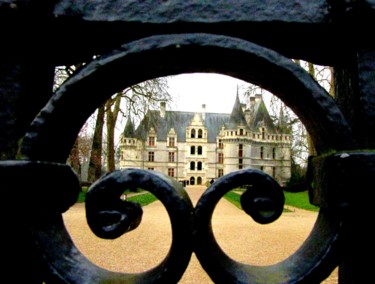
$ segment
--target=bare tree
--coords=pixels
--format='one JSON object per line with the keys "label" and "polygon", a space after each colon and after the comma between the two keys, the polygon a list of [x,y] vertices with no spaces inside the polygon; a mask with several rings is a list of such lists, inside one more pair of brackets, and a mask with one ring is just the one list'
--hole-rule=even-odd
{"label": "bare tree", "polygon": [[[101,176],[103,165],[102,157],[105,153],[106,170],[111,171],[115,170],[115,157],[116,149],[115,132],[119,130],[116,127],[120,116],[126,118],[130,112],[134,118],[141,117],[150,109],[155,108],[160,101],[171,102],[171,96],[168,91],[168,77],[162,77],[149,80],[129,87],[115,94],[110,98],[106,102],[103,106],[99,107],[95,113],[95,128],[94,128],[89,161],[88,180],[92,182]],[[86,64],[84,63],[71,66],[60,66],[55,68],[55,78],[54,91],[68,78],[74,74],[81,67]],[[77,171],[81,171],[80,159],[74,158],[79,156],[80,141],[78,136],[69,159],[72,165]],[[105,148],[103,148],[103,139],[105,136]]]}
{"label": "bare tree", "polygon": [[97,109],[94,133],[93,135],[90,154],[88,172],[88,182],[92,182],[100,178],[102,174],[102,155],[103,133],[104,122],[105,110],[105,106],[103,105]]}
{"label": "bare tree", "polygon": [[[316,155],[316,150],[314,146],[313,142],[309,133],[305,130],[303,132],[307,134],[303,136],[300,136],[300,138],[304,137],[306,139],[300,140],[301,144],[303,140],[305,140],[307,144],[307,151],[309,156],[313,156]],[[307,69],[309,74],[314,78],[316,78],[315,68],[313,64],[309,62],[307,62]],[[301,64],[300,60],[295,60],[295,63],[301,66]],[[302,145],[297,145],[301,148],[303,148],[304,145],[300,144]]]}
{"label": "bare tree", "polygon": [[[269,109],[270,115],[276,125],[277,124],[281,108],[283,110],[284,118],[286,121],[292,137],[293,143],[291,151],[292,164],[301,166],[302,168],[306,165],[308,156],[317,154],[311,138],[308,132],[302,123],[292,110],[285,105],[278,97],[271,95]],[[298,60],[294,60],[294,62],[303,68],[323,87],[334,97],[333,79],[332,68],[311,64],[313,63]],[[253,85],[249,85],[245,90],[244,96],[250,96],[258,93],[262,93],[263,91],[259,86]]]}
{"label": "bare tree", "polygon": [[130,87],[125,89],[121,92],[117,93],[105,103],[106,127],[107,134],[106,135],[106,165],[107,171],[111,171],[115,170],[115,148],[116,150],[115,141],[115,137],[116,125],[119,119],[119,115],[127,117],[129,113],[138,118],[142,117],[146,114],[148,110],[156,107],[160,101],[171,101],[171,96],[168,91],[168,85],[167,83],[168,77],[164,77],[160,78],[152,79]]}
{"label": "bare tree", "polygon": [[88,131],[88,127],[87,122],[82,128],[74,144],[67,161],[80,177],[82,176],[82,165],[87,164],[89,155],[90,155],[91,143],[92,138],[91,137],[90,133]]}

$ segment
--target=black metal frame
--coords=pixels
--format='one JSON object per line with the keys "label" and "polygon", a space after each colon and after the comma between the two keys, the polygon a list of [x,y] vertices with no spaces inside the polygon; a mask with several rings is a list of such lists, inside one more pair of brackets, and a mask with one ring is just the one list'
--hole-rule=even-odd
{"label": "black metal frame", "polygon": [[[375,50],[370,36],[359,35],[375,22],[375,5],[374,1],[233,1],[230,5],[225,1],[146,1],[138,3],[131,1],[74,1],[62,0],[44,4],[37,1],[0,1],[0,25],[10,28],[4,30],[0,71],[0,182],[4,200],[18,200],[16,204],[5,204],[5,219],[6,241],[14,247],[7,256],[9,269],[15,269],[20,264],[33,268],[29,274],[17,276],[27,283],[85,283],[113,282],[120,283],[176,283],[182,276],[189,262],[191,253],[195,252],[204,269],[216,283],[318,283],[327,277],[336,266],[340,264],[340,283],[363,283],[371,271],[372,260],[359,261],[374,246],[368,226],[372,220],[372,192],[374,181],[374,149],[375,79]],[[163,203],[171,218],[173,239],[170,251],[162,263],[149,271],[137,274],[116,273],[99,268],[88,260],[76,249],[64,227],[61,214],[74,204],[79,191],[78,178],[65,162],[79,130],[89,115],[116,91],[148,79],[186,72],[212,72],[226,74],[261,86],[281,98],[300,118],[310,133],[319,156],[310,158],[308,178],[311,185],[311,202],[320,206],[319,216],[311,234],[297,252],[278,264],[260,268],[239,263],[227,257],[214,240],[210,222],[213,210],[219,199],[229,190],[240,185],[253,185],[243,196],[242,207],[257,221],[263,223],[274,221],[281,213],[283,199],[280,187],[268,176],[255,170],[243,170],[224,176],[210,186],[194,208],[181,185],[160,174],[131,169],[106,175],[91,187],[86,202],[88,222],[94,233],[105,238],[114,238],[137,227],[141,221],[142,209],[136,204],[119,199],[124,185],[135,186],[139,185],[155,194]],[[332,66],[335,70],[336,94],[335,100],[301,68],[289,58],[299,58],[319,64]],[[54,66],[87,62],[51,96]],[[46,193],[51,183],[57,184],[51,201]],[[264,208],[275,213],[270,216],[261,216]],[[59,35],[51,40],[51,29]],[[117,220],[109,226],[108,220]]]}

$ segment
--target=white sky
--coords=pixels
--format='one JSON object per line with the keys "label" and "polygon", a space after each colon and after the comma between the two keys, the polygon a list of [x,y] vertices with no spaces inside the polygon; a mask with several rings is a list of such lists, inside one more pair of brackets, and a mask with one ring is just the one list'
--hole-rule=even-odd
{"label": "white sky", "polygon": [[206,104],[206,112],[221,113],[230,113],[232,109],[236,96],[237,91],[237,87],[239,88],[240,100],[242,100],[242,94],[244,93],[245,87],[249,85],[247,82],[228,76],[219,74],[207,73],[192,73],[190,74],[184,74],[173,76],[171,78],[168,82],[170,94],[175,98],[175,100],[170,107],[175,110],[196,112],[202,110],[202,104]]}

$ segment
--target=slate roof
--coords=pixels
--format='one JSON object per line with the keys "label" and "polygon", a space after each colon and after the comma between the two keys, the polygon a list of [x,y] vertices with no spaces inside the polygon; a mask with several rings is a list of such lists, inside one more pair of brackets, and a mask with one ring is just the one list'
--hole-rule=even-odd
{"label": "slate roof", "polygon": [[249,124],[250,129],[255,131],[259,131],[259,127],[265,127],[268,131],[272,133],[276,133],[276,129],[274,124],[271,118],[264,102],[262,98],[261,100],[257,101],[253,107],[254,109],[249,111],[252,111],[252,118]]}
{"label": "slate roof", "polygon": [[237,93],[235,102],[230,115],[230,119],[228,123],[226,124],[226,128],[230,129],[234,129],[237,128],[238,125],[242,125],[246,127],[247,129],[247,122],[246,122],[242,108],[242,106],[240,102],[238,93]]}
{"label": "slate roof", "polygon": [[124,137],[131,138],[135,138],[135,132],[134,125],[130,116],[129,116],[123,133]]}
{"label": "slate roof", "polygon": [[[259,127],[266,127],[269,132],[276,133],[276,128],[271,119],[264,102],[262,99],[256,102],[250,111],[252,114],[252,118],[248,125],[246,121],[240,100],[237,93],[236,99],[231,114],[219,113],[205,113],[205,117],[204,124],[208,132],[208,142],[215,143],[217,135],[223,126],[227,129],[235,129],[239,125],[252,130],[259,131]],[[126,125],[124,132],[127,135],[134,135],[135,138],[145,140],[150,129],[153,127],[156,132],[157,140],[160,141],[167,141],[168,135],[171,128],[174,128],[177,135],[177,142],[186,142],[186,129],[191,123],[195,114],[194,112],[172,111],[165,111],[164,117],[162,117],[159,110],[149,110],[133,134],[132,129],[128,124],[129,120]],[[124,136],[127,137],[134,137],[132,136]]]}
{"label": "slate roof", "polygon": [[[149,130],[152,126],[157,133],[157,141],[166,141],[171,128],[175,128],[174,129],[177,135],[177,141],[182,142],[186,141],[186,129],[190,124],[195,114],[194,112],[170,111],[166,111],[164,117],[161,117],[159,110],[150,110],[142,121],[138,127],[136,131],[136,137],[142,139],[146,139],[147,134]],[[223,125],[229,121],[229,114],[211,113],[205,113],[205,119],[204,124],[208,131],[208,142],[216,142],[216,138],[218,133]]]}

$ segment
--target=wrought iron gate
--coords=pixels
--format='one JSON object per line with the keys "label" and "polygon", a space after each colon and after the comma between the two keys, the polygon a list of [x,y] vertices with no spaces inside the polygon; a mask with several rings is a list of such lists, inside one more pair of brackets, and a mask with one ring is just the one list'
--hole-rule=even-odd
{"label": "wrought iron gate", "polygon": [[[0,21],[2,29],[0,72],[0,184],[3,208],[3,249],[6,261],[4,275],[13,282],[34,283],[177,283],[182,276],[194,251],[205,270],[215,283],[318,283],[327,277],[336,266],[340,267],[340,283],[371,283],[373,259],[366,257],[373,249],[372,230],[374,177],[375,53],[373,40],[368,30],[375,22],[375,2],[358,0],[302,1],[285,0],[249,1],[80,1],[22,1],[2,0],[0,4]],[[75,203],[80,187],[76,175],[65,162],[79,130],[90,114],[116,91],[148,79],[187,72],[213,72],[229,75],[256,84],[278,96],[297,114],[311,135],[319,156],[310,158],[308,174],[311,202],[320,206],[319,216],[311,234],[296,252],[280,263],[272,266],[256,267],[237,262],[226,255],[216,242],[210,224],[213,211],[219,199],[234,186],[251,183],[254,189],[246,193],[241,206],[259,223],[273,222],[282,212],[283,198],[280,187],[266,174],[253,170],[242,170],[225,176],[209,188],[194,208],[183,188],[161,175],[140,170],[132,170],[110,173],[97,182],[89,192],[86,203],[88,224],[96,235],[106,238],[114,238],[138,226],[142,212],[138,205],[120,201],[122,185],[138,184],[155,194],[163,203],[171,219],[173,239],[169,253],[161,265],[139,274],[116,273],[97,267],[76,249],[63,224],[61,214]],[[334,67],[336,95],[335,100],[301,68],[292,62],[291,58]],[[88,63],[52,95],[54,67],[82,62]],[[273,213],[265,216],[261,213],[265,207]]]}

